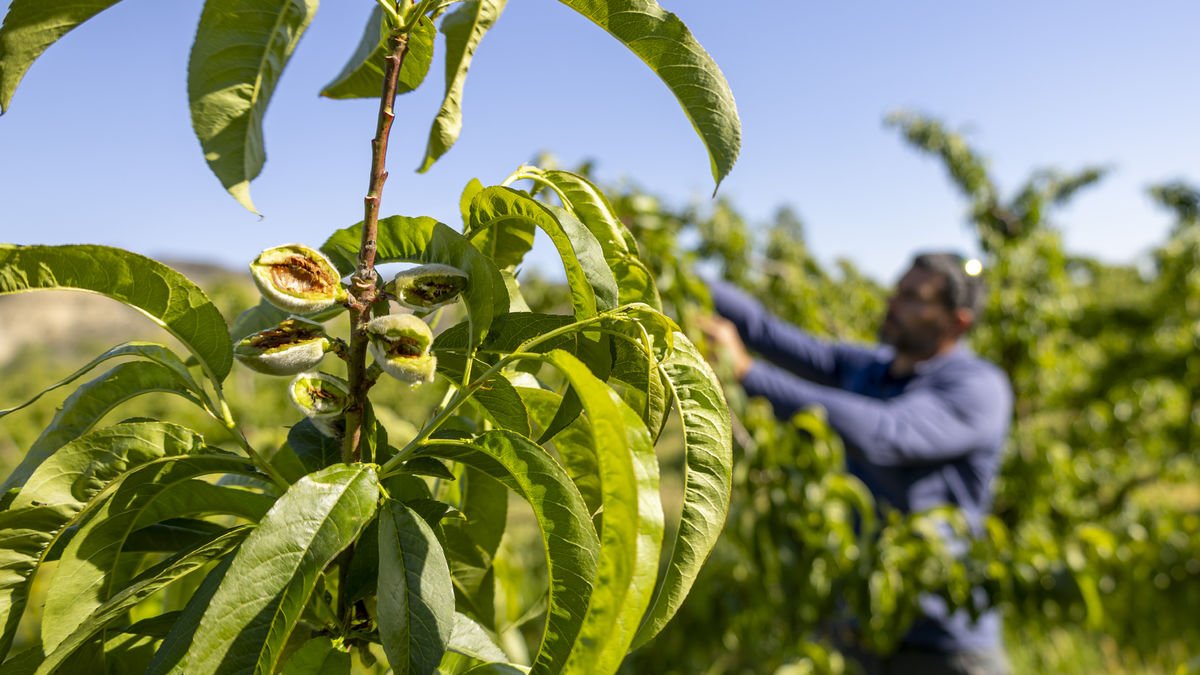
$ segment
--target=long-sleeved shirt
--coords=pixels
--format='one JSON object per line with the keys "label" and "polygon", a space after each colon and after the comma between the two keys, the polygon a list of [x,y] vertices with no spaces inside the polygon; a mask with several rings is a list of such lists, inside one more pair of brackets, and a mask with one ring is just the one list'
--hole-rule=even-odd
{"label": "long-sleeved shirt", "polygon": [[[774,365],[756,361],[741,380],[748,395],[767,397],[782,420],[809,406],[824,407],[830,426],[842,436],[847,454],[847,470],[862,481],[876,498],[904,512],[918,512],[944,505],[958,506],[974,526],[991,510],[991,487],[1008,433],[1012,402],[1011,388],[1003,371],[961,346],[916,365],[913,374],[896,378],[890,371],[893,355],[890,349],[821,341],[768,313],[757,301],[726,284],[715,284],[711,291],[717,312],[734,323],[745,343]],[[1000,621],[996,612],[989,612],[973,625],[964,612],[949,614],[939,598],[925,597],[920,600],[924,614],[905,637],[905,644],[949,651],[988,649],[999,646]]]}

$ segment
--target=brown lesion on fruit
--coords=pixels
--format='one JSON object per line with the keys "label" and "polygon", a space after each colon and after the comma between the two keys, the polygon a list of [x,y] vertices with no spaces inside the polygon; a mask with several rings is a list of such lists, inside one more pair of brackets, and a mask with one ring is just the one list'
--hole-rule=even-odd
{"label": "brown lesion on fruit", "polygon": [[425,352],[425,341],[412,337],[406,336],[388,337],[387,352],[388,357],[415,358],[423,356]]}
{"label": "brown lesion on fruit", "polygon": [[262,331],[253,335],[248,338],[249,345],[265,351],[299,342],[305,342],[323,336],[323,331],[319,328],[288,320],[274,328]]}
{"label": "brown lesion on fruit", "polygon": [[271,265],[271,277],[275,286],[283,291],[298,295],[311,294],[327,295],[333,293],[336,280],[330,278],[327,272],[316,262],[302,255],[292,255],[282,262]]}
{"label": "brown lesion on fruit", "polygon": [[457,283],[453,281],[440,279],[417,280],[407,292],[416,295],[417,299],[430,303],[435,303],[454,295],[461,291],[465,284]]}

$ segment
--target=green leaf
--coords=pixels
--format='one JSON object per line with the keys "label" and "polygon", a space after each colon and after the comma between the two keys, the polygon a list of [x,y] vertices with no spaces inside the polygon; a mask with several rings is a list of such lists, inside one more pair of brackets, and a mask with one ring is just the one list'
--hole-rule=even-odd
{"label": "green leaf", "polygon": [[411,509],[398,502],[390,501],[379,515],[379,569],[377,607],[380,639],[392,668],[397,675],[411,673],[433,673],[441,660],[452,631],[455,599],[446,556],[431,527]]}
{"label": "green leaf", "polygon": [[90,513],[66,546],[58,565],[54,584],[49,587],[43,612],[42,643],[47,650],[54,650],[108,600],[123,581],[117,569],[125,539],[143,517],[144,512],[154,508],[156,498],[172,487],[199,476],[224,473],[253,472],[250,460],[232,455],[189,454],[158,458],[123,474],[107,492],[111,493],[97,506],[89,507]]}
{"label": "green leaf", "polygon": [[662,9],[655,0],[559,0],[601,27],[626,46],[654,71],[673,93],[705,145],[709,155],[712,174],[718,185],[730,172],[740,151],[741,129],[736,104],[726,79],[716,64],[677,16]]}
{"label": "green leaf", "polygon": [[181,274],[151,259],[120,249],[96,245],[18,246],[0,244],[0,295],[38,289],[75,289],[95,292],[122,302],[137,309],[168,331],[193,353],[216,385],[225,379],[232,367],[232,346],[224,319],[201,289]]}
{"label": "green leaf", "polygon": [[546,452],[528,439],[506,431],[493,431],[481,435],[469,444],[439,444],[423,447],[420,453],[456,460],[488,474],[522,496],[530,505],[540,527],[549,575],[549,609],[541,646],[534,660],[534,668],[546,672],[559,672],[579,634],[585,616],[595,574],[598,543],[584,503],[565,472]]}
{"label": "green leaf", "polygon": [[683,426],[685,476],[682,512],[663,581],[636,637],[634,647],[641,646],[656,635],[674,615],[686,597],[702,566],[721,534],[729,506],[733,462],[731,426],[728,407],[718,379],[695,347],[683,334],[675,334],[673,350],[660,366],[675,401]]}
{"label": "green leaf", "polygon": [[273,672],[287,639],[305,607],[322,571],[357,537],[375,513],[380,489],[374,470],[369,466],[338,464],[302,478],[288,489],[240,548],[227,577],[213,598],[188,655],[188,674]]}
{"label": "green leaf", "polygon": [[114,425],[82,437],[64,446],[33,472],[8,509],[0,513],[0,616],[4,617],[3,632],[0,636],[0,660],[6,655],[26,604],[33,575],[66,527],[74,522],[85,505],[107,485],[127,470],[163,456],[173,456],[196,451],[204,445],[198,434],[179,426],[160,422],[131,422]]}
{"label": "green leaf", "polygon": [[653,592],[663,532],[663,513],[659,495],[657,463],[648,432],[635,413],[581,362],[567,352],[556,350],[543,357],[564,375],[578,394],[589,419],[597,454],[603,500],[603,521],[600,557],[594,593],[591,598],[583,629],[565,669],[571,672],[614,672],[627,651],[639,621]]}
{"label": "green leaf", "polygon": [[47,428],[35,441],[0,489],[4,491],[22,486],[40,465],[64,445],[83,435],[116,406],[134,397],[151,392],[164,392],[177,395],[202,406],[185,388],[173,370],[155,362],[134,361],[120,364],[91,381],[81,386],[65,400]]}
{"label": "green leaf", "polygon": [[460,613],[455,613],[451,635],[447,650],[466,656],[484,661],[503,661],[508,657],[480,625],[468,617]]}
{"label": "green leaf", "polygon": [[469,0],[442,19],[441,31],[446,37],[445,95],[430,132],[424,159],[417,172],[423,173],[455,143],[461,131],[462,123],[462,99],[466,76],[475,52],[487,31],[492,27],[505,7],[507,0]]}
{"label": "green leaf", "polygon": [[351,656],[349,652],[338,649],[329,637],[317,637],[310,640],[288,659],[282,671],[282,675],[349,675],[351,671]]}
{"label": "green leaf", "polygon": [[[510,430],[523,435],[529,435],[529,419],[523,403],[512,385],[501,371],[490,376],[474,393],[470,400],[482,409],[482,413],[499,428]],[[451,367],[443,371],[443,363],[439,361],[439,369],[455,382],[460,381],[462,374],[461,359],[457,359],[458,364],[454,364],[455,359],[446,359],[445,365]],[[474,373],[484,372],[488,367],[487,363],[475,360]]]}
{"label": "green leaf", "polygon": [[[441,263],[460,269],[468,274],[468,287],[464,294],[471,330],[472,344],[478,344],[488,332],[494,317],[508,309],[507,291],[503,279],[495,265],[470,244],[462,235],[445,225],[427,217],[413,218],[394,216],[379,220],[376,262],[380,264],[396,262]],[[362,223],[340,230],[330,237],[321,248],[343,275],[348,275],[355,269],[361,240]]]}
{"label": "green leaf", "polygon": [[[250,531],[250,526],[243,526],[225,532],[195,548],[181,552],[143,572],[128,586],[99,606],[49,654],[37,671],[37,675],[52,673],[91,638],[109,626],[125,618],[129,610],[164,587],[203,567],[214,560],[219,560],[230,554],[242,541]],[[55,587],[63,575],[59,575],[51,588]],[[43,628],[49,625],[44,621]]]}
{"label": "green leaf", "polygon": [[[593,445],[593,436],[587,416],[580,415],[567,426],[553,436],[553,444],[566,471],[576,485],[589,509],[589,513],[596,514],[602,503],[597,453]],[[563,397],[554,392],[542,389],[519,387],[518,392],[524,401],[536,428],[541,432],[547,430],[561,408]]]}
{"label": "green leaf", "polygon": [[203,616],[224,579],[234,560],[234,556],[227,556],[210,571],[188,601],[159,647],[144,675],[182,674],[186,656]]}
{"label": "green leaf", "polygon": [[[570,290],[576,318],[581,319],[593,316],[599,312],[617,306],[618,294],[615,279],[604,258],[602,249],[594,236],[573,216],[561,209],[537,202],[526,194],[510,188],[494,186],[485,189],[475,196],[471,206],[470,221],[465,233],[474,242],[493,228],[508,227],[514,224],[531,224],[541,229],[549,235],[562,261]],[[496,247],[510,240],[494,237],[483,242]],[[503,250],[484,251],[494,256],[498,254],[505,260]]]}
{"label": "green leaf", "polygon": [[94,359],[86,365],[62,380],[49,387],[21,405],[0,411],[0,418],[31,405],[47,393],[73,382],[106,360],[123,357],[135,356],[159,363],[173,371],[187,390],[202,400],[205,396],[203,389],[196,383],[184,363],[174,352],[160,344],[145,342],[128,342],[113,348]]}
{"label": "green leaf", "polygon": [[476,195],[485,188],[482,183],[478,178],[472,178],[463,189],[460,198],[459,207],[464,229],[467,227],[470,219],[470,207]]}
{"label": "green leaf", "polygon": [[[360,43],[339,75],[321,91],[321,96],[336,99],[371,98],[377,99],[381,96],[387,57],[390,52],[388,45],[389,38],[382,19],[382,8],[377,5],[373,9]],[[397,94],[404,94],[416,90],[426,77],[433,57],[436,30],[432,22],[423,15],[408,38],[408,46],[399,75]]]}
{"label": "green leaf", "polygon": [[31,65],[45,50],[64,35],[102,11],[116,4],[118,0],[13,0],[0,28],[0,115],[8,110],[15,90]]}
{"label": "green leaf", "polygon": [[[152,503],[146,505],[133,526],[138,529],[166,521],[191,516],[214,515],[229,515],[238,517],[250,522],[258,522],[274,503],[275,497],[244,489],[216,484],[203,480],[185,480],[170,486],[157,495]],[[235,469],[230,475],[262,475]]]}
{"label": "green leaf", "polygon": [[287,63],[317,9],[318,0],[206,0],[190,56],[188,71],[188,92],[192,124],[210,168],[232,196],[248,210],[256,211],[249,194],[249,182],[258,176],[265,162],[263,139],[263,119],[271,97]]}
{"label": "green leaf", "polygon": [[289,431],[287,438],[287,444],[303,465],[306,473],[312,473],[341,461],[341,445],[338,439],[329,437],[319,431],[309,418],[305,418],[293,426]]}
{"label": "green leaf", "polygon": [[631,232],[619,218],[611,204],[599,189],[585,178],[576,174],[559,170],[538,171],[531,170],[532,175],[550,184],[566,210],[580,220],[597,239],[617,282],[620,305],[641,302],[661,311],[661,299],[654,281],[654,275],[638,257],[638,246]]}

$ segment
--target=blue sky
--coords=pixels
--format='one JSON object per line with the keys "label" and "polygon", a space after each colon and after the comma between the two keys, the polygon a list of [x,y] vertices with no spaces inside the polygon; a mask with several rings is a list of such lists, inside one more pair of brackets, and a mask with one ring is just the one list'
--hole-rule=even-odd
{"label": "blue sky", "polygon": [[[908,108],[930,113],[963,130],[989,158],[1003,189],[1013,190],[1032,168],[1111,165],[1114,173],[1055,216],[1073,250],[1125,262],[1163,238],[1170,221],[1145,195],[1146,185],[1176,177],[1200,183],[1200,88],[1198,83],[1200,4],[1189,2],[824,2],[667,0],[723,68],[737,98],[744,129],[743,155],[720,191],[754,219],[765,219],[780,205],[791,204],[805,219],[811,244],[821,258],[849,257],[882,281],[894,278],[914,249],[973,249],[964,224],[965,207],[936,162],[909,149],[881,120],[891,109]],[[28,243],[92,242],[120,246],[153,256],[244,264],[262,248],[291,241],[319,244],[330,231],[361,219],[376,104],[323,100],[315,94],[339,71],[356,44],[374,0],[326,0],[277,89],[266,119],[268,165],[251,190],[263,220],[238,207],[209,173],[188,123],[184,73],[201,1],[126,0],[62,39],[33,66],[0,123],[0,240]],[[472,176],[494,184],[541,151],[552,151],[566,165],[594,158],[605,181],[628,177],[677,204],[708,197],[713,187],[704,150],[666,88],[619,44],[555,0],[513,0],[477,55],[465,93],[465,128],[459,143],[427,175],[414,174],[441,94],[440,58],[422,90],[399,99],[383,212],[433,216],[456,225],[458,193]]]}

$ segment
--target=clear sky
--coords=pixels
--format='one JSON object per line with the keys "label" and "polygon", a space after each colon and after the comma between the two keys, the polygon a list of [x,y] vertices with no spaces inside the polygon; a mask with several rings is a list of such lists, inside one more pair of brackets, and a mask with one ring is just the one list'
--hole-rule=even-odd
{"label": "clear sky", "polygon": [[[936,162],[909,149],[881,120],[891,109],[908,108],[932,114],[963,130],[990,161],[1003,189],[1012,190],[1032,169],[1049,166],[1070,170],[1090,164],[1112,165],[1115,172],[1056,216],[1072,249],[1116,261],[1128,261],[1164,236],[1170,220],[1146,198],[1145,186],[1176,177],[1200,183],[1199,3],[1180,0],[1139,3],[1124,1],[867,2],[664,0],[665,7],[679,14],[726,72],[739,105],[744,133],[743,155],[720,191],[756,220],[789,203],[803,216],[814,251],[825,260],[845,255],[882,280],[893,279],[915,248],[973,249],[964,225],[965,207]],[[294,241],[318,245],[330,231],[361,220],[376,103],[321,100],[316,94],[341,68],[356,44],[374,0],[326,0],[283,77],[266,118],[267,166],[251,190],[263,220],[238,207],[208,171],[188,121],[185,77],[188,52],[202,2],[126,0],[68,35],[34,64],[0,123],[0,240],[22,243],[90,242],[115,245],[158,257],[198,259],[242,266],[264,247]],[[603,181],[628,177],[679,205],[712,193],[708,162],[701,144],[664,85],[618,43],[555,0],[513,0],[478,52],[466,88],[464,131],[457,145],[426,175],[414,174],[441,94],[441,54],[423,88],[399,99],[383,214],[432,215],[457,226],[458,193],[471,176],[493,185],[540,151],[554,152],[566,166],[594,158]]]}

